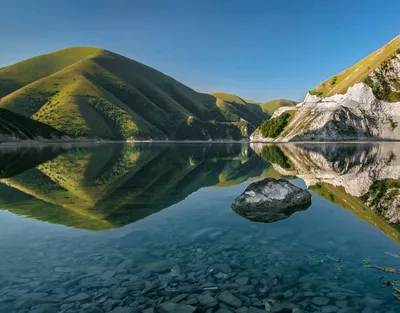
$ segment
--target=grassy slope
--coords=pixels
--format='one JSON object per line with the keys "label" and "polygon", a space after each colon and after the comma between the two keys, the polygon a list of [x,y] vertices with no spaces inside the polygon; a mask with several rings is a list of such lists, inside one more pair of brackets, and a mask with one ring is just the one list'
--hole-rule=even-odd
{"label": "grassy slope", "polygon": [[341,73],[325,81],[313,90],[323,96],[330,96],[336,94],[342,94],[346,93],[347,89],[357,83],[362,81],[385,60],[393,55],[400,47],[400,36],[398,36],[386,45],[371,54],[353,66],[347,69]]}
{"label": "grassy slope", "polygon": [[249,126],[248,131],[244,135],[248,135],[254,131],[264,120],[268,119],[270,115],[262,111],[258,103],[250,100],[245,100],[235,95],[224,92],[214,92],[210,93],[217,98],[217,105],[222,114],[228,119],[238,123],[236,125],[243,126]]}
{"label": "grassy slope", "polygon": [[167,138],[192,139],[241,138],[243,134],[240,123],[244,121],[253,127],[257,127],[263,119],[261,110],[257,109],[257,105],[237,102],[226,102],[213,95],[199,93],[171,78],[145,65],[108,51],[94,48],[76,47],[40,56],[0,69],[0,107],[4,108],[47,124],[75,137],[98,137],[112,139],[163,139]]}
{"label": "grassy slope", "polygon": [[23,140],[31,140],[43,138],[46,139],[58,139],[64,136],[63,133],[49,126],[42,123],[38,122],[4,109],[0,108],[0,142],[3,140],[7,140],[11,138]]}
{"label": "grassy slope", "polygon": [[70,48],[39,56],[25,60],[10,66],[4,67],[0,69],[0,98],[14,91],[35,81],[50,75],[79,61],[88,57],[93,56],[101,52],[101,50],[97,48],[85,47],[81,47],[77,48]]}
{"label": "grassy slope", "polygon": [[263,112],[268,113],[266,114],[272,115],[275,111],[281,107],[295,106],[298,102],[292,100],[284,99],[275,99],[264,103],[261,103],[260,106]]}

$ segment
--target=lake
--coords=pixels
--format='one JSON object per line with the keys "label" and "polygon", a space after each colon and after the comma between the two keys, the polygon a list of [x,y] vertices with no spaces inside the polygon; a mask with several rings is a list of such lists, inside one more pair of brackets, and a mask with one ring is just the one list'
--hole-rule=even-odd
{"label": "lake", "polygon": [[[0,147],[0,312],[37,313],[65,312],[164,313],[214,312],[223,313],[299,312],[352,313],[400,312],[400,293],[395,290],[400,268],[400,143],[291,144],[273,145],[247,144],[144,144],[51,145],[39,147]],[[231,203],[253,182],[267,177],[282,178],[312,193],[312,205],[306,209],[296,212],[286,219],[270,223],[254,222],[234,212]]]}

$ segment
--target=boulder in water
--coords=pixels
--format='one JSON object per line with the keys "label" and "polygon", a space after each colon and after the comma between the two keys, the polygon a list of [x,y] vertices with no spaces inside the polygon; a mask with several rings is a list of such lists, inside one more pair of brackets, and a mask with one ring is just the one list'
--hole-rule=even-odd
{"label": "boulder in water", "polygon": [[269,223],[288,218],[289,216],[298,211],[307,209],[311,204],[311,193],[300,188],[283,179],[266,178],[262,180],[251,184],[246,189],[240,196],[235,199],[232,205],[233,210],[240,215],[250,220]]}

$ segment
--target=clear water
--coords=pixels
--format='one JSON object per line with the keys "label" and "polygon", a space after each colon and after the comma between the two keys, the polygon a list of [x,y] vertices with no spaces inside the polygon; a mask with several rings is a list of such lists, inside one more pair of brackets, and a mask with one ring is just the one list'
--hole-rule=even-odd
{"label": "clear water", "polygon": [[[179,145],[155,144],[79,146],[55,146],[43,148],[0,148],[0,287],[0,312],[154,312],[208,312],[327,312],[349,313],[354,312],[400,312],[400,302],[394,295],[393,287],[382,288],[383,276],[391,281],[400,280],[400,275],[364,266],[368,264],[400,269],[400,228],[367,209],[356,193],[365,190],[374,180],[393,179],[400,167],[400,144],[262,146],[206,144]],[[252,222],[232,211],[231,203],[253,181],[266,177],[283,177],[299,187],[312,189],[312,204],[307,210],[297,212],[286,219],[273,223]],[[166,302],[180,303],[175,307],[165,306]],[[339,182],[343,185],[330,188]]]}

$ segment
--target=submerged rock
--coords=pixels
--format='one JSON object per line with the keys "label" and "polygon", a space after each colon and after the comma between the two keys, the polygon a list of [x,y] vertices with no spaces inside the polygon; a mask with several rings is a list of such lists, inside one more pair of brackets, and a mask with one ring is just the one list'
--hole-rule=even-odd
{"label": "submerged rock", "polygon": [[163,303],[158,307],[158,312],[163,313],[193,313],[196,309],[196,307],[191,306],[183,304],[179,304],[167,302]]}
{"label": "submerged rock", "polygon": [[246,189],[240,196],[235,199],[232,205],[233,210],[240,215],[250,220],[264,222],[268,223],[280,220],[285,219],[297,211],[307,209],[311,204],[311,194],[306,190],[300,188],[283,179],[267,178],[251,184]]}

